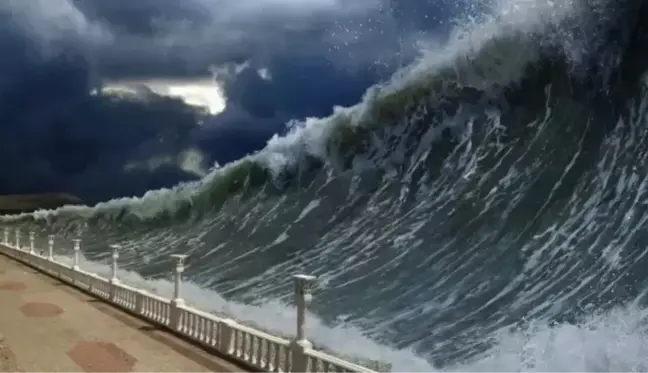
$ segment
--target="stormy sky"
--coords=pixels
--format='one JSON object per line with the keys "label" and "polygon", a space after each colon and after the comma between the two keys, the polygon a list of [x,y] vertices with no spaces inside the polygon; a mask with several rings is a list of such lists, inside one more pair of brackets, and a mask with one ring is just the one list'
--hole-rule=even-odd
{"label": "stormy sky", "polygon": [[[283,131],[288,120],[329,114],[333,106],[355,104],[367,87],[386,77],[418,54],[417,43],[449,28],[448,21],[465,9],[461,1],[329,0],[3,0],[0,4],[0,193],[70,192],[89,202],[141,194],[145,191],[199,178],[201,173],[216,162],[223,164],[262,148],[272,135]],[[91,94],[95,89],[124,82],[209,82],[216,80],[226,101],[225,111],[212,116],[180,99],[145,92],[136,99],[102,94]]]}

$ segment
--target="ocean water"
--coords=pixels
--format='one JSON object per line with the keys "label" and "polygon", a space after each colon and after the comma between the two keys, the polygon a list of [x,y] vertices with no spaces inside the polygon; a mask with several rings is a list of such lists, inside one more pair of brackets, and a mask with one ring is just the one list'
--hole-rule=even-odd
{"label": "ocean water", "polygon": [[648,194],[648,60],[643,48],[648,42],[648,5],[638,1],[518,1],[496,3],[492,14],[456,29],[445,44],[422,43],[423,57],[367,91],[362,101],[353,107],[336,108],[330,117],[295,120],[287,136],[272,138],[261,152],[216,169],[201,181],[87,207],[69,207],[3,218],[3,225],[39,232],[38,246],[45,247],[46,234],[57,233],[57,254],[68,261],[73,237],[83,238],[84,268],[107,273],[111,242],[123,245],[120,259],[123,281],[170,295],[171,253],[189,254],[185,298],[202,308],[224,311],[274,332],[291,335],[294,327],[291,274],[306,273],[317,276],[307,333],[313,342],[343,353],[386,361],[397,371],[643,371],[648,369]]}

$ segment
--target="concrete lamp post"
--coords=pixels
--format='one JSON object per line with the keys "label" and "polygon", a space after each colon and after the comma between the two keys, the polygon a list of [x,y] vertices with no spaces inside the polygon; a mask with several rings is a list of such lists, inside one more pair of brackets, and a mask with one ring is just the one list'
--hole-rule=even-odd
{"label": "concrete lamp post", "polygon": [[119,283],[118,274],[118,266],[119,252],[120,252],[122,248],[120,245],[115,244],[110,246],[110,247],[112,251],[112,266],[110,282],[111,284],[115,284]]}
{"label": "concrete lamp post", "polygon": [[312,299],[311,289],[316,278],[312,275],[293,275],[295,287],[295,297],[297,312],[297,327],[295,339],[290,343],[293,351],[293,371],[298,372],[308,371],[308,357],[305,352],[312,348],[312,344],[308,341],[305,328],[307,307]]}
{"label": "concrete lamp post", "polygon": [[185,303],[182,297],[181,292],[182,275],[185,269],[184,265],[187,255],[179,254],[170,255],[175,262],[174,285],[173,297],[171,301],[170,317],[172,325],[176,330],[180,330],[182,327],[182,322],[181,309]]}
{"label": "concrete lamp post", "polygon": [[80,268],[80,257],[81,243],[81,239],[77,238],[78,239],[73,239],[73,248],[74,252],[73,261],[73,267],[72,267],[74,271],[78,271]]}
{"label": "concrete lamp post", "polygon": [[48,256],[47,258],[49,261],[53,261],[54,257],[54,235],[49,235],[48,238]]}

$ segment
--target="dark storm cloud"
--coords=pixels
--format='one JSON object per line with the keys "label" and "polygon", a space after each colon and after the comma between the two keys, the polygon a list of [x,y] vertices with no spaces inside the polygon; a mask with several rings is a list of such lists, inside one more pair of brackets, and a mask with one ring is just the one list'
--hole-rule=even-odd
{"label": "dark storm cloud", "polygon": [[[69,191],[91,201],[135,194],[198,177],[179,165],[186,150],[198,148],[205,153],[207,166],[215,160],[222,164],[262,147],[270,136],[282,130],[286,121],[295,118],[326,115],[335,104],[354,104],[368,86],[414,56],[416,39],[421,31],[436,24],[413,26],[404,21],[406,12],[398,10],[398,15],[384,0],[182,0],[3,0],[0,7],[0,193],[21,192]],[[204,126],[197,125],[200,113],[178,100],[154,96],[137,101],[89,95],[90,90],[105,79],[203,77],[228,65],[248,66],[235,73],[219,76],[228,100],[226,112],[206,120]],[[428,11],[440,18],[439,8],[428,4]]]}
{"label": "dark storm cloud", "polygon": [[[369,30],[355,30],[357,20],[369,22],[385,43],[385,32],[389,33],[391,25],[390,13],[383,6],[384,0],[358,0],[351,2],[336,0],[314,0],[306,2],[299,0],[242,0],[238,1],[192,0],[179,1],[168,0],[115,1],[99,0],[6,0],[0,7],[11,12],[21,31],[39,41],[44,49],[56,49],[57,45],[73,40],[77,47],[92,55],[94,62],[105,74],[113,76],[133,75],[170,76],[177,75],[206,74],[208,66],[253,57],[268,58],[281,50],[300,49],[304,52],[316,52],[321,56],[330,48],[346,43],[358,44],[357,39],[370,40]],[[330,34],[336,32],[340,39],[330,38]],[[334,30],[340,24],[345,30]]]}

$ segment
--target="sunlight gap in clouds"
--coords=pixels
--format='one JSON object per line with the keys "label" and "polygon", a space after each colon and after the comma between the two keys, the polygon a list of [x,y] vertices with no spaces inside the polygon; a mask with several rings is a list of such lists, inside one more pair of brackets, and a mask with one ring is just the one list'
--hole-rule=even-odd
{"label": "sunlight gap in clouds", "polygon": [[[136,80],[123,80],[106,82],[101,89],[102,94],[138,97],[143,97],[148,91],[158,95],[182,99],[186,104],[204,108],[210,115],[215,115],[223,111],[226,106],[226,100],[220,87],[212,78],[203,78],[201,79],[158,79]],[[96,90],[91,93],[98,94]]]}

